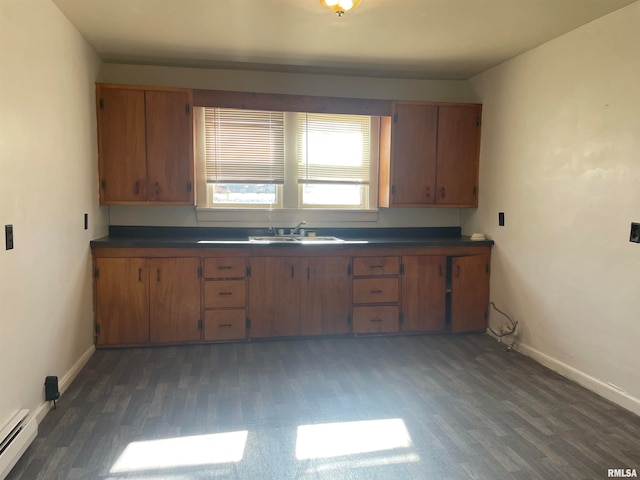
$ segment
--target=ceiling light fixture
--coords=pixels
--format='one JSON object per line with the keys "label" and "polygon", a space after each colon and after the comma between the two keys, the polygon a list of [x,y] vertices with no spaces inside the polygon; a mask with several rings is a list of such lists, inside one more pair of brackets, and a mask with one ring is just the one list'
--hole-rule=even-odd
{"label": "ceiling light fixture", "polygon": [[358,6],[361,0],[320,0],[320,3],[326,8],[336,13],[338,17],[342,17],[346,12],[351,10]]}

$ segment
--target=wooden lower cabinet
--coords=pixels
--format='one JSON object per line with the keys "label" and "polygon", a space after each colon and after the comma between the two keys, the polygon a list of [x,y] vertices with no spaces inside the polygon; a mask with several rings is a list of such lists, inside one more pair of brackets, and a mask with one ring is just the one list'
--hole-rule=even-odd
{"label": "wooden lower cabinet", "polygon": [[353,306],[353,333],[389,333],[398,331],[399,310],[399,306]]}
{"label": "wooden lower cabinet", "polygon": [[193,249],[129,249],[111,248],[94,250],[94,296],[96,347],[109,347],[225,341],[253,338],[353,334],[417,333],[450,331],[454,333],[486,331],[489,300],[490,247],[439,247],[348,249],[334,249],[330,252],[313,251],[311,247],[302,255],[299,249],[289,251],[275,250],[273,255],[263,256],[264,250],[257,252],[237,249],[208,251]]}
{"label": "wooden lower cabinet", "polygon": [[159,258],[149,260],[150,290],[149,305],[150,343],[155,344],[190,342],[200,340],[201,319],[200,312],[200,279],[199,274],[200,258]]}
{"label": "wooden lower cabinet", "polygon": [[147,264],[147,260],[143,258],[99,258],[95,260],[94,273],[95,329],[97,346],[120,346],[145,344],[149,342],[149,284]]}
{"label": "wooden lower cabinet", "polygon": [[203,340],[208,341],[219,341],[240,340],[246,338],[246,258],[237,256],[235,257],[222,257],[204,258],[204,286],[203,290],[204,298],[204,321]]}
{"label": "wooden lower cabinet", "polygon": [[446,256],[402,256],[403,269],[402,284],[402,305],[403,319],[402,330],[408,332],[433,332],[444,331],[446,327],[446,280],[447,260]]}
{"label": "wooden lower cabinet", "polygon": [[248,280],[248,301],[250,325],[250,336],[255,338],[299,335],[300,302],[299,300],[302,277],[297,257],[252,257],[250,261],[250,276]]}
{"label": "wooden lower cabinet", "polygon": [[453,257],[451,264],[451,331],[454,333],[480,331],[485,331],[487,327],[489,297],[490,255],[474,255],[470,256]]}
{"label": "wooden lower cabinet", "polygon": [[199,258],[166,258],[158,259],[136,258],[98,258],[95,262],[95,295],[96,343],[97,347],[192,342],[200,339],[200,299]]}
{"label": "wooden lower cabinet", "polygon": [[249,301],[250,336],[255,338],[268,337],[349,333],[349,257],[254,257],[250,258]]}
{"label": "wooden lower cabinet", "polygon": [[341,256],[339,257],[322,257],[302,259],[303,268],[306,267],[306,282],[301,290],[300,299],[300,335],[325,335],[350,333],[349,318],[350,309],[349,298],[350,278],[348,274],[350,263],[350,257]]}
{"label": "wooden lower cabinet", "polygon": [[204,312],[204,340],[209,341],[213,341],[236,340],[245,338],[245,308],[240,309],[230,309],[208,310]]}

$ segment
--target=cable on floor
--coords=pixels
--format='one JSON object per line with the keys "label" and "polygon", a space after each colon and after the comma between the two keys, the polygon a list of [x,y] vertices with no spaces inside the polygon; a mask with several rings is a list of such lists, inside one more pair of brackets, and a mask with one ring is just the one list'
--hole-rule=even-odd
{"label": "cable on floor", "polygon": [[513,340],[511,344],[505,343],[507,346],[507,351],[511,351],[516,343],[518,321],[514,321],[510,316],[498,308],[493,301],[490,301],[490,306],[500,314],[504,316],[508,320],[509,324],[502,324],[499,331],[494,330],[490,323],[488,326],[489,330],[497,337],[500,339],[513,335]]}

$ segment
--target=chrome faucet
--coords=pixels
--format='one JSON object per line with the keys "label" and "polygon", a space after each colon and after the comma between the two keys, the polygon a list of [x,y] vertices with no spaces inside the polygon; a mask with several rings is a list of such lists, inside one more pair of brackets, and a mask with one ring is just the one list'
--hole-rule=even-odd
{"label": "chrome faucet", "polygon": [[290,230],[290,234],[291,236],[296,235],[301,226],[305,225],[307,221],[303,220]]}

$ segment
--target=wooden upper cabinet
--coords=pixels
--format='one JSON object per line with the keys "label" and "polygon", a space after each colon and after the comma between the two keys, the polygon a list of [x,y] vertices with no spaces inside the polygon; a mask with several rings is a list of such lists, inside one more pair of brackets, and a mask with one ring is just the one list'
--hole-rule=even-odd
{"label": "wooden upper cabinet", "polygon": [[438,107],[433,105],[395,103],[393,121],[391,147],[391,200],[393,206],[419,206],[433,203],[436,173],[437,133]]}
{"label": "wooden upper cabinet", "polygon": [[194,164],[192,98],[191,90],[97,84],[99,165],[100,179],[100,201],[104,204],[126,204],[193,205],[195,200],[194,189]]}
{"label": "wooden upper cabinet", "polygon": [[478,166],[480,139],[481,105],[447,105],[439,107],[438,120],[436,197],[436,204],[465,207],[477,207],[478,201],[477,191],[478,183]]}
{"label": "wooden upper cabinet", "polygon": [[98,133],[99,151],[100,197],[101,203],[124,202],[141,202],[146,200],[147,173],[146,160],[145,114],[145,95],[143,90],[99,88],[98,95],[98,117],[99,129]]}
{"label": "wooden upper cabinet", "polygon": [[148,187],[148,199],[153,202],[164,202],[193,204],[193,191],[194,173],[192,119],[190,112],[191,104],[188,92],[145,91],[146,109],[147,167]]}
{"label": "wooden upper cabinet", "polygon": [[473,104],[439,104],[415,102],[393,102],[393,117],[382,117],[381,122],[379,185],[379,206],[384,207],[477,207],[477,192],[481,105]]}
{"label": "wooden upper cabinet", "polygon": [[486,331],[487,323],[490,293],[489,287],[490,265],[490,255],[472,255],[452,258],[451,267],[451,331],[455,333],[475,331]]}

